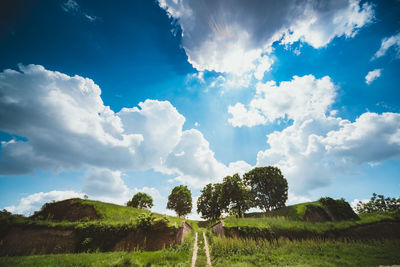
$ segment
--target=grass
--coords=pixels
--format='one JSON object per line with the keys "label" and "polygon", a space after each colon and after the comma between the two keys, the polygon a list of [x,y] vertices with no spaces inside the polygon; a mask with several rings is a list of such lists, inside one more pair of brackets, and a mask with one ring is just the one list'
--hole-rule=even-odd
{"label": "grass", "polygon": [[[89,227],[95,227],[107,229],[111,227],[114,228],[135,229],[137,223],[137,219],[139,216],[152,214],[156,219],[167,218],[169,227],[179,228],[184,220],[186,219],[177,217],[162,215],[163,214],[153,213],[144,209],[140,209],[108,203],[97,201],[78,199],[73,199],[84,205],[92,205],[99,214],[101,218],[93,221],[87,220],[83,220],[74,222],[66,221],[38,220],[20,216],[11,216],[8,218],[0,218],[2,224],[25,226],[53,227],[70,228],[81,229]],[[186,220],[192,227],[197,228],[197,222],[195,221]]]}
{"label": "grass", "polygon": [[285,231],[291,231],[295,232],[306,231],[321,234],[328,231],[348,228],[354,226],[377,222],[387,220],[396,220],[396,215],[392,213],[375,213],[373,214],[364,214],[360,215],[360,220],[356,221],[355,220],[343,221],[314,223],[302,221],[292,220],[282,216],[278,217],[272,217],[268,216],[259,218],[249,217],[251,218],[237,218],[232,216],[224,219],[225,227],[229,228],[236,227],[246,227],[263,229],[262,228],[270,229],[274,232]]}
{"label": "grass", "polygon": [[[107,223],[130,223],[134,222],[136,218],[140,215],[145,214],[150,214],[151,212],[147,210],[143,209],[138,209],[130,207],[98,201],[88,200],[78,200],[84,205],[90,205],[94,207],[101,217],[100,221]],[[179,227],[185,219],[177,217],[169,216],[164,215],[156,213],[152,213],[156,218],[167,217],[171,224],[172,225]]]}
{"label": "grass", "polygon": [[64,254],[52,255],[18,256],[20,257],[0,257],[0,266],[30,266],[34,267],[39,266],[148,266],[160,265],[167,266],[188,266],[189,262],[187,253],[174,251],[169,249],[169,250],[152,251],[118,252],[96,253]]}
{"label": "grass", "polygon": [[324,206],[319,201],[315,201],[313,202],[307,202],[293,205],[284,207],[274,211],[252,213],[246,214],[246,217],[254,218],[267,217],[284,217],[290,220],[302,221],[304,217],[306,210],[307,205]]}
{"label": "grass", "polygon": [[194,237],[194,232],[192,231],[185,239],[181,245],[163,249],[156,251],[144,251],[122,252],[89,253],[67,254],[45,255],[18,256],[14,257],[0,257],[0,266],[33,266],[31,267],[41,266],[116,266],[189,266],[191,261]]}
{"label": "grass", "polygon": [[276,242],[270,242],[264,239],[257,240],[251,239],[239,239],[216,237],[215,236],[210,239],[212,260],[213,266],[375,266],[383,264],[388,265],[400,263],[400,240],[388,240],[368,242],[355,242],[311,240],[299,241],[290,241],[286,239],[280,239]]}

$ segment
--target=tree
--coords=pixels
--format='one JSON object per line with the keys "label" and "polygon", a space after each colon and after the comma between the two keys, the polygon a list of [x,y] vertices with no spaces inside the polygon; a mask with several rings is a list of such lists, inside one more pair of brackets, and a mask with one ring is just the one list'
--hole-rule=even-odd
{"label": "tree", "polygon": [[171,193],[168,197],[167,209],[171,209],[175,211],[179,217],[181,217],[185,215],[190,213],[192,208],[192,199],[190,190],[185,186],[182,185],[174,187]]}
{"label": "tree", "polygon": [[153,206],[153,200],[151,196],[145,193],[139,192],[132,197],[132,200],[131,200],[127,202],[127,206],[134,207],[132,208],[147,209],[151,209]]}
{"label": "tree", "polygon": [[234,174],[233,176],[228,176],[223,179],[221,190],[221,194],[220,203],[223,210],[232,214],[234,214],[238,217],[243,217],[245,211],[246,211],[253,206],[253,202],[250,189],[246,187],[242,180],[238,174]]}
{"label": "tree", "polygon": [[267,167],[259,167],[255,168],[244,175],[244,180],[251,188],[252,193],[255,201],[255,205],[262,209],[266,211],[273,210],[280,208],[285,206],[285,203],[288,197],[288,185],[287,181],[281,173],[280,169],[276,167],[269,166]]}
{"label": "tree", "polygon": [[208,220],[215,221],[219,219],[222,213],[220,199],[221,201],[222,184],[216,183],[218,184],[213,184],[209,183],[201,190],[201,194],[197,201],[197,213],[201,213],[201,217]]}
{"label": "tree", "polygon": [[369,202],[364,203],[360,201],[357,204],[357,205],[355,209],[357,213],[369,213],[382,211],[384,212],[388,212],[395,211],[400,212],[400,198],[395,199],[397,198],[386,197],[382,195],[378,195],[374,192]]}

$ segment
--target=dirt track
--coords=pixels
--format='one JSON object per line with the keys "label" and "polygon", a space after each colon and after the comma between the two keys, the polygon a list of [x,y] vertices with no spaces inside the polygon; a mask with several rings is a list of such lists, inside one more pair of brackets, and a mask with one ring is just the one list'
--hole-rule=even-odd
{"label": "dirt track", "polygon": [[193,252],[192,261],[191,266],[194,267],[195,267],[196,262],[197,258],[197,253],[198,249],[197,242],[198,237],[198,233],[196,231],[195,238]]}

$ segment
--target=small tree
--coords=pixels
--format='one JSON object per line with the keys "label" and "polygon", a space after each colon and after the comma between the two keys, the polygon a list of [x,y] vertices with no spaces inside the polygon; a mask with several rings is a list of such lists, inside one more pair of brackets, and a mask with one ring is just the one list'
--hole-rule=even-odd
{"label": "small tree", "polygon": [[234,174],[233,176],[228,176],[223,179],[221,190],[221,196],[220,201],[222,209],[227,212],[234,214],[238,217],[243,217],[245,211],[246,211],[253,206],[253,202],[250,189],[246,187],[242,180],[238,174]]}
{"label": "small tree", "polygon": [[132,197],[132,200],[131,200],[127,202],[127,206],[134,207],[132,208],[147,209],[151,209],[153,206],[153,200],[151,196],[145,193],[139,192]]}
{"label": "small tree", "polygon": [[382,195],[378,195],[374,192],[370,200],[366,203],[359,201],[355,209],[357,213],[369,213],[382,211],[385,212],[395,211],[400,212],[400,198],[394,198],[386,197],[386,198]]}
{"label": "small tree", "polygon": [[168,197],[167,209],[171,209],[175,211],[179,217],[181,217],[185,215],[190,213],[192,209],[192,199],[190,190],[185,186],[182,185],[174,187],[171,193]]}
{"label": "small tree", "polygon": [[243,175],[244,181],[249,185],[254,196],[255,201],[255,205],[262,209],[266,211],[277,209],[285,206],[285,203],[288,197],[288,185],[287,181],[281,173],[280,169],[276,167],[268,166],[270,167],[258,167]]}
{"label": "small tree", "polygon": [[208,184],[201,190],[201,194],[197,201],[197,213],[201,213],[201,217],[208,220],[215,221],[219,219],[221,215],[221,206],[220,202],[222,189],[222,185],[218,183],[216,184]]}

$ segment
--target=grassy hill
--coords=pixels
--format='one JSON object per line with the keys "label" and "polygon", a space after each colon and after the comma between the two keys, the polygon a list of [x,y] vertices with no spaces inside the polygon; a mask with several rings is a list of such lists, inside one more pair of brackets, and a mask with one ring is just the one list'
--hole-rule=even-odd
{"label": "grassy hill", "polygon": [[109,203],[99,201],[85,200],[76,198],[45,204],[40,211],[36,212],[31,218],[36,220],[63,221],[75,222],[80,221],[95,221],[107,224],[120,224],[133,223],[141,216],[147,216],[151,214],[154,218],[159,219],[164,218],[168,219],[170,225],[179,226],[185,219],[177,217],[162,215],[163,214],[153,213],[150,210],[140,209]]}
{"label": "grassy hill", "polygon": [[307,206],[311,205],[323,207],[322,203],[318,201],[313,201],[315,202],[308,202],[287,206],[286,206],[277,210],[266,212],[261,212],[249,213],[245,215],[246,217],[253,218],[274,217],[284,217],[291,220],[303,221],[304,220],[304,216],[307,209]]}

